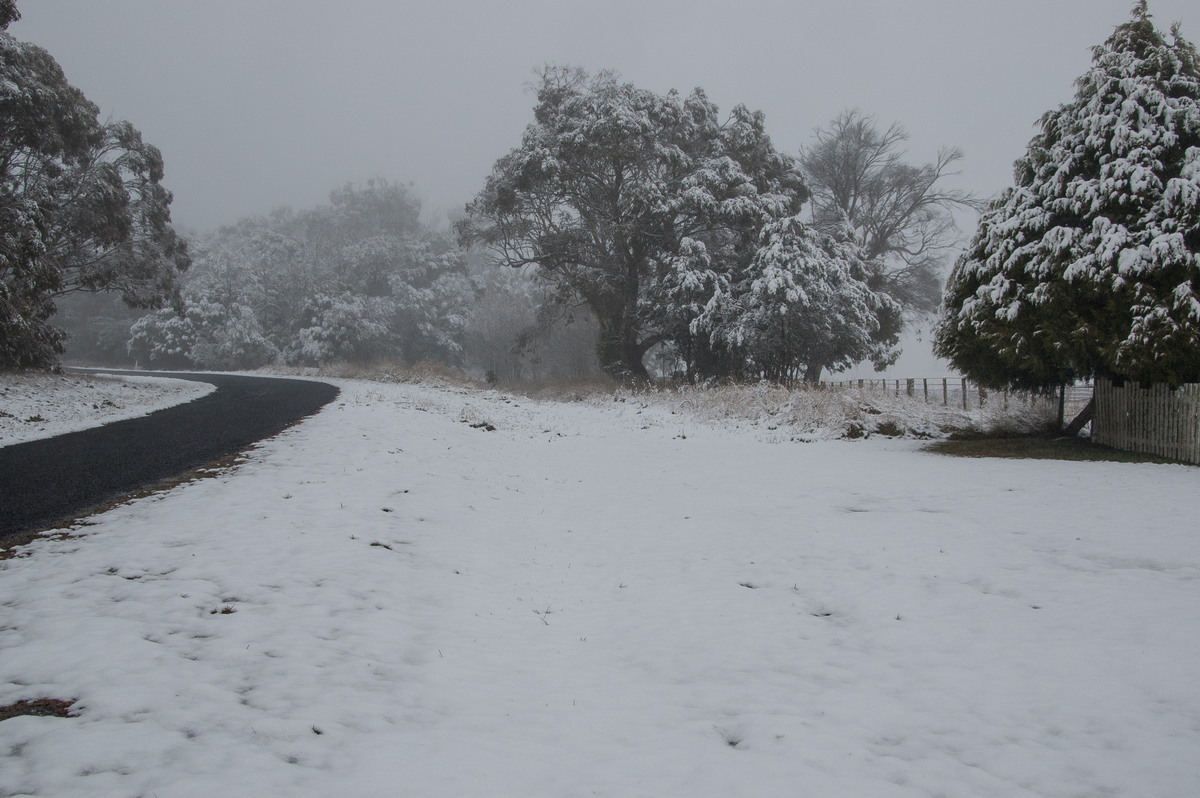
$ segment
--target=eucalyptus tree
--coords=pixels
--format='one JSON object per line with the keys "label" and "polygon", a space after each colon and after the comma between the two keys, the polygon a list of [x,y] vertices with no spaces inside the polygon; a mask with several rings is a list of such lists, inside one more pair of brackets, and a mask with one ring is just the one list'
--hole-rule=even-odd
{"label": "eucalyptus tree", "polygon": [[979,203],[971,194],[944,185],[964,155],[958,148],[941,148],[933,162],[917,166],[906,162],[903,147],[910,134],[898,123],[880,131],[875,119],[853,108],[838,115],[827,128],[817,130],[815,143],[801,150],[800,164],[812,192],[812,222],[820,229],[833,233],[847,223],[856,233],[872,273],[872,286],[888,293],[905,308],[917,312],[935,311],[939,305],[947,260],[960,239],[953,215],[959,209],[976,209]]}
{"label": "eucalyptus tree", "polygon": [[[7,31],[0,31],[0,367],[40,366],[52,363],[61,352],[64,333],[50,325],[55,297],[75,291],[116,290],[131,307],[154,307],[178,301],[178,276],[190,263],[186,243],[174,231],[170,218],[171,194],[161,185],[163,166],[162,155],[127,122],[100,123],[99,109],[68,81],[58,63],[42,48],[15,40]],[[0,7],[3,28],[19,15],[11,1]]]}
{"label": "eucalyptus tree", "polygon": [[610,71],[591,76],[579,69],[547,67],[541,76],[533,122],[526,128],[520,146],[500,158],[458,229],[462,243],[485,245],[500,265],[511,267],[537,266],[535,274],[556,288],[564,304],[584,303],[599,323],[598,359],[608,374],[636,379],[648,378],[643,356],[655,345],[666,342],[709,348],[705,333],[692,324],[734,269],[752,260],[762,226],[796,213],[808,195],[793,158],[775,150],[764,130],[764,116],[739,105],[724,120],[702,91],[661,95],[622,82]]}

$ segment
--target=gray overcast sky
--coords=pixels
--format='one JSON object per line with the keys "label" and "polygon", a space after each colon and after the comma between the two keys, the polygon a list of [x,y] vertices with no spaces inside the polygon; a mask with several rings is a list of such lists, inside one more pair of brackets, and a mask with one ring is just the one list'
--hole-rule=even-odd
{"label": "gray overcast sky", "polygon": [[[527,0],[405,3],[370,0],[103,0],[18,0],[23,18],[9,29],[16,38],[45,46],[105,116],[128,119],[163,152],[178,226],[204,230],[282,205],[304,208],[323,203],[332,187],[377,176],[414,184],[432,216],[461,206],[479,189],[494,160],[518,144],[534,100],[526,90],[536,67],[548,62],[618,70],[628,81],[657,92],[703,87],[724,112],[739,102],[766,113],[768,130],[777,147],[793,153],[843,108],[855,107],[911,130],[910,158],[928,161],[942,144],[962,147],[966,156],[958,185],[988,195],[1005,187],[1041,113],[1073,97],[1073,81],[1090,65],[1090,49],[1128,18],[1133,0],[823,0],[694,2]],[[1200,40],[1200,16],[1194,0],[1151,0],[1151,10],[1163,30],[1178,20],[1187,39]]]}

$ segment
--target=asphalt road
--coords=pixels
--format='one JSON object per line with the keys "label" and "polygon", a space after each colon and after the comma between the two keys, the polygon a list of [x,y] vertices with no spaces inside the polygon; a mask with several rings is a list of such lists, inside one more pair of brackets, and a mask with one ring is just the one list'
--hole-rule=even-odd
{"label": "asphalt road", "polygon": [[47,528],[138,490],[241,451],[254,442],[268,438],[318,410],[337,396],[338,388],[324,383],[302,380],[207,374],[112,372],[193,380],[215,384],[217,390],[203,398],[147,415],[86,430],[0,448],[0,547],[12,545],[31,531]]}

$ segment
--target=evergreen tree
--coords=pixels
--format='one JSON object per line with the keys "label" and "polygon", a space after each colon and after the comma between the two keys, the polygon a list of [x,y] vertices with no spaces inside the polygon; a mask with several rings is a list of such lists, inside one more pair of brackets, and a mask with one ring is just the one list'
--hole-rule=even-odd
{"label": "evergreen tree", "polygon": [[1015,184],[991,205],[949,279],[934,351],[983,385],[1049,388],[1091,374],[1176,384],[1200,380],[1200,59],[1194,46],[1172,28],[1170,42],[1155,28],[1144,0],[1102,46],[1094,47],[1092,68],[1078,80],[1075,100],[1042,116],[1039,133],[1015,165]]}

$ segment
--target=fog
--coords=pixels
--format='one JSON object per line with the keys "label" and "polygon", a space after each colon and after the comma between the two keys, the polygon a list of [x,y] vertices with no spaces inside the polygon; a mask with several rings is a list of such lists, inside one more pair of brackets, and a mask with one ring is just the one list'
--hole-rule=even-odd
{"label": "fog", "polygon": [[[940,145],[958,146],[966,153],[956,185],[988,196],[1010,183],[1012,161],[1022,154],[1039,115],[1073,96],[1073,80],[1089,66],[1090,50],[1129,17],[1132,0],[1013,0],[1003,3],[948,0],[809,2],[570,2],[538,0],[404,4],[369,0],[320,3],[309,0],[207,0],[201,4],[152,0],[26,0],[10,34],[46,47],[105,116],[128,119],[163,151],[176,224],[184,230],[204,230],[283,205],[304,209],[323,202],[333,187],[377,177],[414,184],[431,221],[460,208],[479,189],[494,160],[518,144],[535,99],[527,92],[536,68],[548,62],[617,71],[630,82],[657,92],[703,87],[724,112],[739,102],[763,112],[776,147],[793,153],[843,108],[854,107],[909,128],[911,160],[929,161]],[[1156,0],[1150,6],[1161,29],[1181,20],[1185,37],[1196,41],[1200,22],[1192,0]]]}

